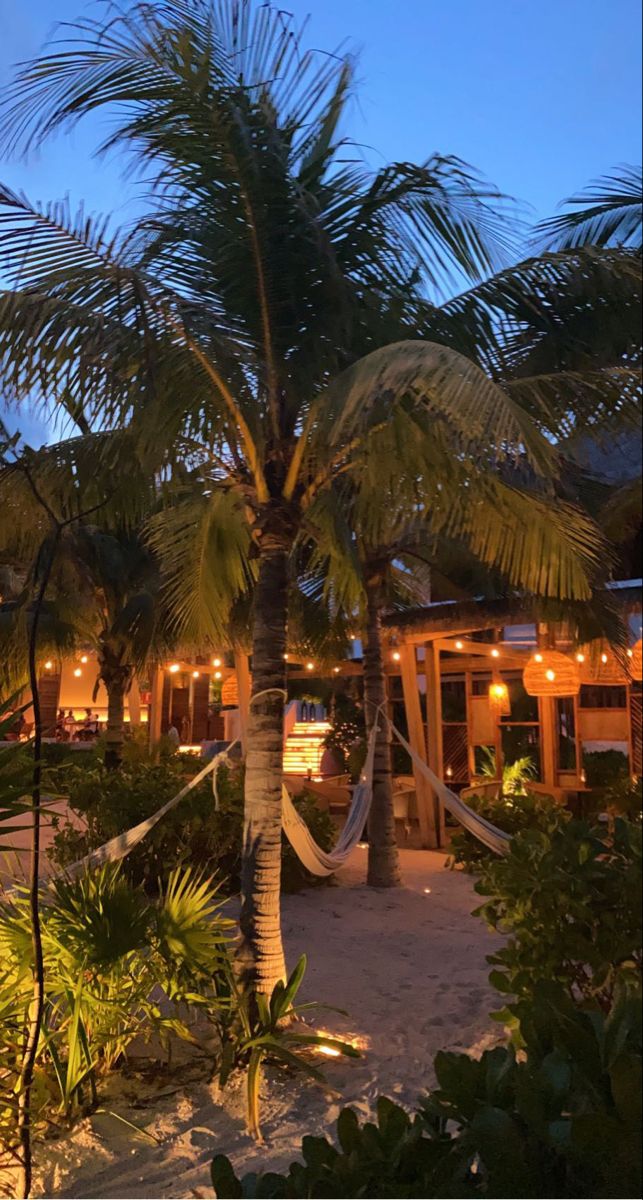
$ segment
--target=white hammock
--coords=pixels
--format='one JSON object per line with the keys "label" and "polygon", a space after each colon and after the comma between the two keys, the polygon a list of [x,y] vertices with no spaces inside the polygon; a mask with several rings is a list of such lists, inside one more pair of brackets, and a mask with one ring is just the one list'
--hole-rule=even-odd
{"label": "white hammock", "polygon": [[[377,723],[371,728],[365,761],[360,780],[354,789],[346,822],[333,850],[325,851],[316,843],[308,827],[291,800],[286,787],[282,784],[282,826],[287,838],[305,867],[316,876],[329,876],[345,863],[359,841],[370,811],[373,791],[373,773],[376,737],[379,727]],[[171,799],[152,815],[129,830],[113,838],[66,869],[66,875],[74,877],[87,869],[122,859],[138,844],[156,824],[211,772],[215,805],[218,809],[217,776],[219,767],[237,743],[236,741],[217,755]],[[444,805],[466,830],[499,856],[507,851],[511,837],[475,812],[447,787],[419,756],[385,714],[381,714],[388,723],[391,730]]]}

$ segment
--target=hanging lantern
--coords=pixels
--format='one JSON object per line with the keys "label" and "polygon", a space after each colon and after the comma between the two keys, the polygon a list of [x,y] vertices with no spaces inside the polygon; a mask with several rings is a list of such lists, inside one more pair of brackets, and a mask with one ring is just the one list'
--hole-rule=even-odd
{"label": "hanging lantern", "polygon": [[237,707],[239,703],[238,686],[237,673],[233,671],[224,682],[221,689],[221,701],[222,705],[227,706]]}
{"label": "hanging lantern", "polygon": [[488,693],[490,710],[493,717],[498,718],[511,715],[511,706],[508,685],[497,675],[491,682]]}
{"label": "hanging lantern", "polygon": [[536,697],[549,697],[560,698],[577,696],[580,690],[581,680],[579,665],[575,660],[556,650],[542,649],[534,653],[523,672],[523,684],[528,695]]}
{"label": "hanging lantern", "polygon": [[606,686],[622,686],[630,682],[630,659],[627,666],[621,662],[607,641],[597,641],[582,648],[577,657],[580,662],[580,671],[582,683],[591,685]]}
{"label": "hanging lantern", "polygon": [[629,667],[631,679],[640,683],[643,679],[643,661],[642,657],[643,643],[640,638],[629,653]]}

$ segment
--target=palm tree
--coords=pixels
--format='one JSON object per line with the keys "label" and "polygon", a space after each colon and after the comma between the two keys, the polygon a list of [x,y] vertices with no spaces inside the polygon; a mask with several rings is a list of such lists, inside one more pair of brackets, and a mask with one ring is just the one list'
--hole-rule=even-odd
{"label": "palm tree", "polygon": [[246,522],[256,569],[252,646],[254,699],[248,728],[241,949],[260,989],[269,992],[284,972],[279,910],[282,735],[289,557],[311,507],[338,475],[350,473],[368,450],[371,433],[395,417],[397,463],[408,459],[430,471],[432,447],[445,422],[463,449],[477,445],[525,455],[536,471],[552,471],[552,453],[521,409],[481,371],[451,350],[416,341],[418,305],[428,293],[437,298],[454,277],[478,279],[498,266],[508,245],[507,222],[497,214],[500,197],[459,160],[435,154],[423,164],[396,163],[371,171],[341,132],[355,67],[347,54],[323,57],[303,50],[291,22],[281,11],[246,0],[160,0],[154,5],[138,4],[109,22],[80,21],[68,44],[22,67],[5,103],[6,146],[26,150],[106,104],[116,120],[105,148],[127,148],[148,184],[149,209],[129,231],[113,234],[107,224],[55,203],[43,209],[3,188],[5,261],[13,283],[0,304],[0,354],[6,391],[17,398],[46,394],[88,425],[134,423],[143,447],[191,445],[193,460],[210,463],[217,487]]}

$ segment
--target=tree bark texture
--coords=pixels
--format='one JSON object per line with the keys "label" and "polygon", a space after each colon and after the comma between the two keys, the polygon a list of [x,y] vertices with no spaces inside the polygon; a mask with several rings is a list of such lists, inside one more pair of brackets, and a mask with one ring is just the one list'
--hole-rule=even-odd
{"label": "tree bark texture", "polygon": [[367,625],[364,649],[364,696],[367,733],[379,717],[379,731],[376,739],[373,784],[373,796],[368,825],[369,842],[367,883],[374,887],[393,887],[401,884],[394,812],[390,734],[386,719],[387,690],[382,647],[380,594],[377,585],[368,587]]}

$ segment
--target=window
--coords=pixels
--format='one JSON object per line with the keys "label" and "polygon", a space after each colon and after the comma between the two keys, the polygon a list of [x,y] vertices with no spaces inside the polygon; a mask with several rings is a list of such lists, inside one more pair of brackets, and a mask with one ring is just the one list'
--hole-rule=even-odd
{"label": "window", "polygon": [[627,706],[626,687],[620,686],[582,685],[580,695],[580,707],[590,709],[625,709]]}

